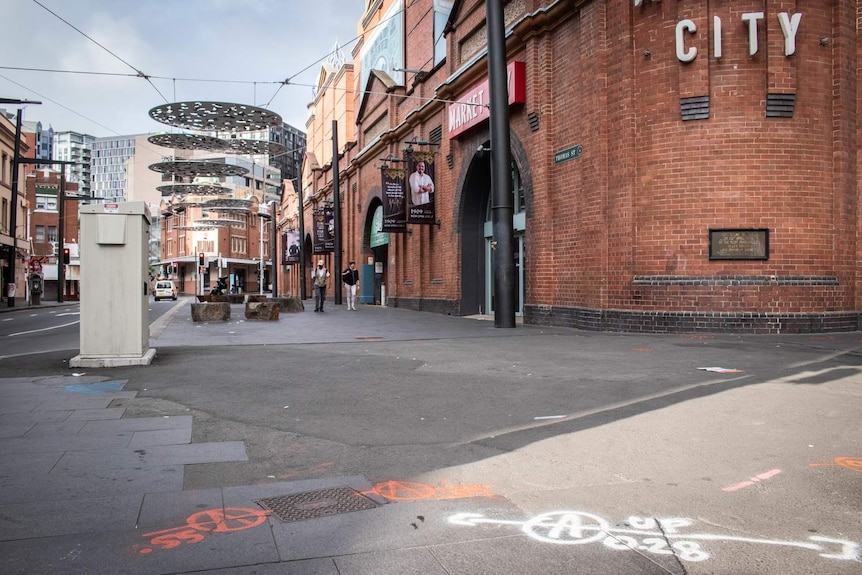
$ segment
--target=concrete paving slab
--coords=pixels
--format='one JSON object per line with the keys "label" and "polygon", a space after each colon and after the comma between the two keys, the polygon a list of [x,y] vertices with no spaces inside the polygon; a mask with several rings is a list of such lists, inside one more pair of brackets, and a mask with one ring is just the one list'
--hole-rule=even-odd
{"label": "concrete paving slab", "polygon": [[73,500],[31,501],[24,503],[11,503],[0,505],[0,541],[50,537],[134,528],[135,518],[140,509],[143,497],[139,494],[131,495],[79,499]]}
{"label": "concrete paving slab", "polygon": [[188,523],[189,516],[208,510],[217,510],[223,512],[224,506],[221,489],[216,489],[146,493],[137,523],[139,528],[151,531],[169,528]]}
{"label": "concrete paving slab", "polygon": [[23,437],[0,439],[0,455],[31,453],[63,451],[97,451],[107,449],[117,449],[127,447],[133,433],[120,433],[113,435],[86,436],[78,435],[57,435],[31,438]]}
{"label": "concrete paving slab", "polygon": [[200,443],[185,445],[158,445],[132,450],[105,449],[98,451],[68,451],[57,465],[58,469],[69,471],[82,471],[90,469],[139,468],[150,466],[163,466],[208,463],[230,461],[247,461],[244,444],[238,441],[232,442]]}
{"label": "concrete paving slab", "polygon": [[[0,478],[0,503],[21,503],[35,501],[69,500],[102,496],[113,496],[176,491],[182,490],[183,485],[184,465],[174,466],[93,470],[87,470],[72,472],[57,470],[44,474],[17,475]],[[61,454],[55,454],[58,459]]]}
{"label": "concrete paving slab", "polygon": [[426,548],[417,549],[408,549],[356,554],[337,557],[334,559],[339,575],[378,575],[382,573],[398,573],[402,575],[450,575],[440,564],[430,550]]}
{"label": "concrete paving slab", "polygon": [[124,415],[126,409],[119,407],[109,407],[105,409],[99,409],[75,410],[68,416],[67,421],[76,421],[80,420],[85,421],[110,420],[119,419]]}
{"label": "concrete paving slab", "polygon": [[192,425],[192,416],[170,416],[168,417],[141,417],[95,421],[88,421],[82,430],[82,435],[91,434],[105,434],[114,433],[182,429],[190,429]]}
{"label": "concrete paving slab", "polygon": [[191,425],[186,429],[176,429],[152,431],[142,431],[134,432],[131,440],[129,444],[129,449],[136,449],[158,445],[172,445],[187,444],[191,442],[192,432]]}
{"label": "concrete paving slab", "polygon": [[176,575],[344,575],[339,572],[332,558],[264,564],[260,563],[242,567],[181,573]]}

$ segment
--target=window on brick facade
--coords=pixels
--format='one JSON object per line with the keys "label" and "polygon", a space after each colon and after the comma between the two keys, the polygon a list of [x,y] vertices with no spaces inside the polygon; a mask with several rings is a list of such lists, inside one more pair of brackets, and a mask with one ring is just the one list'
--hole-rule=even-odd
{"label": "window on brick facade", "polygon": [[42,225],[35,225],[35,242],[45,242],[45,227]]}
{"label": "window on brick facade", "polygon": [[445,60],[446,56],[447,46],[445,37],[443,33],[452,8],[453,2],[445,0],[434,0],[433,4],[434,8],[434,21],[433,32],[434,54],[434,66]]}
{"label": "window on brick facade", "polygon": [[58,230],[57,226],[48,226],[47,229],[48,233],[47,234],[47,241],[52,242],[57,242],[57,230]]}

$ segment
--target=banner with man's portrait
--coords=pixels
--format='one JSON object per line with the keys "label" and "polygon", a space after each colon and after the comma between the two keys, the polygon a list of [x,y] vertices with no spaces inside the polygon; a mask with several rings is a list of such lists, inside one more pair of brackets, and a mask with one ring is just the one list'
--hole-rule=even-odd
{"label": "banner with man's portrait", "polygon": [[383,206],[383,217],[380,232],[402,233],[406,232],[406,218],[405,187],[404,177],[405,173],[404,168],[381,167]]}
{"label": "banner with man's portrait", "polygon": [[436,224],[435,205],[435,152],[414,151],[413,153],[405,154],[406,170],[408,174],[406,194],[408,199],[407,223],[416,224]]}
{"label": "banner with man's portrait", "polygon": [[300,262],[301,252],[299,234],[298,230],[288,230],[282,234],[282,240],[283,252],[282,264],[285,265],[299,264]]}

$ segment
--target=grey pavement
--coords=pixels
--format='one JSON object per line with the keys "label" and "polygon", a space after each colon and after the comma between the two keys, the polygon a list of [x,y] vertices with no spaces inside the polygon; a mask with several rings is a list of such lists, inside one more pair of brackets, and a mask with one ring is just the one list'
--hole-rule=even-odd
{"label": "grey pavement", "polygon": [[493,322],[367,305],[354,312],[328,302],[324,315],[307,309],[272,322],[244,320],[242,306],[234,305],[230,322],[192,323],[188,299],[156,304],[171,308],[150,326],[150,343],[158,352],[151,366],[71,370],[66,363],[78,350],[0,358],[0,571],[4,574],[122,573],[155,575],[181,573],[343,575],[524,573],[767,574],[862,573],[862,333],[775,336],[619,334],[519,325],[514,329],[496,329]]}

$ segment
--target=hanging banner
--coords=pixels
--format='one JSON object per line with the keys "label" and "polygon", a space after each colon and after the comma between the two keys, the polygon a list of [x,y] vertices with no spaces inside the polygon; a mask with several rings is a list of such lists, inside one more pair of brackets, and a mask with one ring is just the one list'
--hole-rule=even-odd
{"label": "hanging banner", "polygon": [[325,226],[324,245],[324,251],[328,253],[334,252],[335,248],[334,210],[332,207],[328,207],[323,210]]}
{"label": "hanging banner", "polygon": [[282,264],[285,265],[300,264],[300,252],[299,233],[295,230],[289,230],[282,234],[282,241],[283,251]]}
{"label": "hanging banner", "polygon": [[434,198],[435,200],[435,156],[434,152],[415,151],[411,154],[405,154],[405,160],[409,176],[407,180],[407,193],[409,205],[407,223],[416,224],[434,224],[436,220]]}
{"label": "hanging banner", "polygon": [[406,213],[404,168],[381,168],[383,203],[383,215],[381,227],[379,231],[383,232],[402,233],[406,232]]}
{"label": "hanging banner", "polygon": [[314,239],[313,254],[322,254],[327,253],[325,246],[328,235],[327,230],[327,223],[324,209],[320,208],[314,211],[313,227]]}

